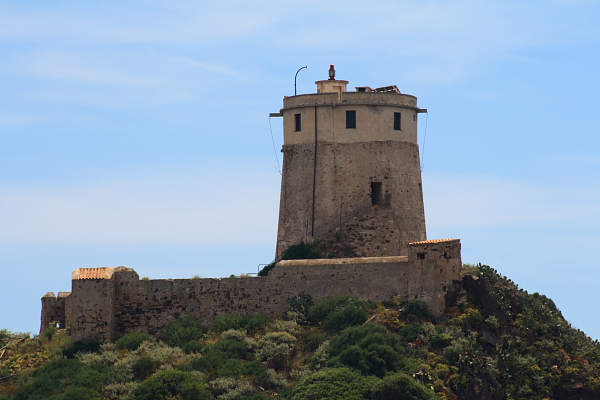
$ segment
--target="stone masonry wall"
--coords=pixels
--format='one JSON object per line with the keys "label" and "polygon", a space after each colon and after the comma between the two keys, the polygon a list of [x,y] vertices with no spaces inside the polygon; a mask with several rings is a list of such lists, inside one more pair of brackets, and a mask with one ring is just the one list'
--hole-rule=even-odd
{"label": "stone masonry wall", "polygon": [[[436,315],[443,313],[445,290],[460,277],[460,243],[457,239],[445,242],[424,242],[410,246],[409,256],[280,261],[267,277],[208,279],[142,280],[134,270],[125,268],[116,271],[107,279],[73,279],[73,290],[64,303],[64,314],[70,314],[67,322],[74,340],[92,339],[112,341],[126,333],[138,329],[154,334],[158,334],[167,323],[188,313],[192,313],[210,325],[218,315],[234,313],[244,314],[261,313],[270,316],[279,316],[287,310],[287,298],[297,295],[302,291],[309,293],[316,301],[333,294],[343,294],[361,297],[374,301],[386,300],[397,294],[405,300],[417,298],[428,301]],[[42,309],[42,324],[50,317],[44,313],[50,308]]]}
{"label": "stone masonry wall", "polygon": [[284,147],[284,165],[281,193],[277,250],[278,258],[291,245],[302,241],[309,242],[319,238],[330,229],[366,213],[371,206],[371,182],[380,182],[385,205],[391,209],[396,219],[395,235],[389,235],[385,232],[372,232],[393,242],[389,247],[397,250],[389,255],[406,255],[407,243],[426,239],[426,233],[419,161],[419,153],[417,144],[399,141],[387,141],[348,143],[335,143],[318,141],[316,154],[315,235],[312,235],[313,190],[315,158],[315,143],[302,143]]}
{"label": "stone masonry wall", "polygon": [[59,292],[57,297],[53,292],[49,292],[42,297],[42,314],[40,332],[41,333],[47,328],[57,322],[60,328],[68,326],[67,319],[67,314],[70,307],[66,302],[71,292]]}

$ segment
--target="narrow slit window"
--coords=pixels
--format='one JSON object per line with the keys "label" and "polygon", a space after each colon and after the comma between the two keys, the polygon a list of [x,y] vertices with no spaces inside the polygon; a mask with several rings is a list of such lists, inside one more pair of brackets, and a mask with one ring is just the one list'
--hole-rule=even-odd
{"label": "narrow slit window", "polygon": [[371,193],[372,205],[382,205],[383,203],[383,192],[382,183],[380,182],[372,182],[371,185]]}
{"label": "narrow slit window", "polygon": [[301,114],[295,114],[295,131],[301,131],[302,127],[301,120]]}
{"label": "narrow slit window", "polygon": [[349,129],[355,129],[356,127],[356,111],[354,110],[350,110],[346,111],[346,128]]}
{"label": "narrow slit window", "polygon": [[401,130],[401,113],[395,112],[394,115],[394,130]]}

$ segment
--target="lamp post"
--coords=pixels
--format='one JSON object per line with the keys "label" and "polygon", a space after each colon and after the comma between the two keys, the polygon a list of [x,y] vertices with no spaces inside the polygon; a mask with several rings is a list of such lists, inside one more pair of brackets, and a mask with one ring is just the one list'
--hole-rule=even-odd
{"label": "lamp post", "polygon": [[306,66],[299,68],[295,75],[294,87],[295,91],[295,95],[297,95],[296,84],[296,82],[297,76],[300,71],[301,70],[305,68],[307,68],[307,66]]}

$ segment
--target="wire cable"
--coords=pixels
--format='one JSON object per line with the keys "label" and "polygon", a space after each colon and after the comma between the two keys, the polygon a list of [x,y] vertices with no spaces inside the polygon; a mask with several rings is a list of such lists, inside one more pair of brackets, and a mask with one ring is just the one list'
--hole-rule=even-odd
{"label": "wire cable", "polygon": [[421,157],[421,163],[420,168],[422,173],[424,168],[424,163],[425,145],[427,131],[428,119],[428,111],[426,114],[426,122],[424,135],[422,148]]}
{"label": "wire cable", "polygon": [[272,141],[272,143],[276,160],[277,164],[276,170],[281,176],[282,174],[279,163],[276,149],[274,141],[274,138],[272,130],[271,122],[271,118],[269,115],[269,124]]}

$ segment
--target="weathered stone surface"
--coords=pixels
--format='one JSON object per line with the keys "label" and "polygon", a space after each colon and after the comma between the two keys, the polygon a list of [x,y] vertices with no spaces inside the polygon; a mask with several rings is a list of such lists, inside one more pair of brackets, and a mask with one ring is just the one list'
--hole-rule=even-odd
{"label": "weathered stone surface", "polygon": [[[374,207],[387,208],[387,216],[383,217],[384,212],[377,213],[382,218],[374,223],[370,238],[386,244],[387,255],[407,255],[406,250],[409,242],[424,240],[426,235],[422,189],[417,144],[397,141],[381,142],[341,143],[321,142],[317,143],[317,173],[314,173],[315,144],[305,143],[285,147],[284,166],[282,182],[277,250],[278,257],[291,245],[302,241],[310,242],[323,236],[329,231],[357,218],[370,216]],[[372,205],[371,182],[381,182],[383,198],[381,206]],[[362,254],[375,255],[377,251],[357,242],[352,244],[363,248]],[[313,228],[313,179],[316,175],[314,214],[315,218]]]}
{"label": "weathered stone surface", "polygon": [[[407,300],[418,298],[427,301],[437,315],[444,311],[444,292],[460,274],[460,243],[457,239],[439,243],[409,245],[408,256],[281,261],[266,277],[207,279],[141,280],[133,269],[115,268],[106,278],[73,280],[72,292],[57,299],[51,294],[43,297],[42,330],[52,321],[63,318],[66,326],[70,327],[73,340],[93,339],[111,341],[137,328],[155,335],[170,321],[191,313],[210,324],[218,315],[234,313],[260,313],[270,316],[279,316],[287,310],[287,299],[305,290],[316,302],[326,296],[337,294],[356,296],[375,301],[387,300],[396,294]],[[418,253],[425,253],[425,259],[418,258]],[[81,271],[76,276],[91,275]]]}

